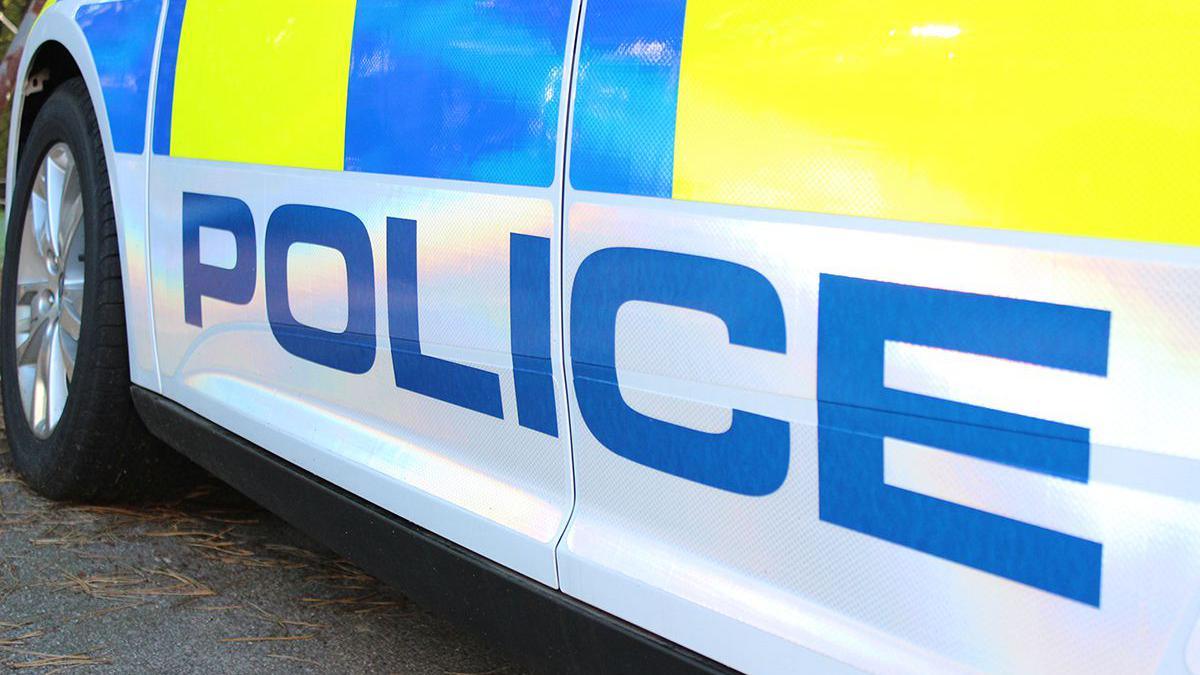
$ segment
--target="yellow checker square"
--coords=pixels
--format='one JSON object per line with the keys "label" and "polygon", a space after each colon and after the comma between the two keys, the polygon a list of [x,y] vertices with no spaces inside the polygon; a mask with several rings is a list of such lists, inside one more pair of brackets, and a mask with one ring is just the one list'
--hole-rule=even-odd
{"label": "yellow checker square", "polygon": [[945,0],[811,2],[769,1],[730,4],[719,0],[691,0],[687,5],[678,101],[673,193],[675,198],[873,217],[1200,246],[1200,85],[1197,37],[1200,33],[1200,2],[1121,3]]}
{"label": "yellow checker square", "polygon": [[347,89],[356,0],[259,0],[236,4],[223,0],[191,0],[186,7],[180,41],[173,108],[171,156],[300,168],[339,170],[343,168]]}

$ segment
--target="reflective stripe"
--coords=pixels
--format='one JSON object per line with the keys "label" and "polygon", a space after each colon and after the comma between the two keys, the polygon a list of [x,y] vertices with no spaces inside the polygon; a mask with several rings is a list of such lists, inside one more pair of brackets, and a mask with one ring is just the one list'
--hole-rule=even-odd
{"label": "reflective stripe", "polygon": [[182,0],[173,0],[165,30],[154,148],[178,157],[301,168],[358,171],[548,187],[554,182],[560,98],[571,8],[570,0],[498,1],[491,3],[377,0],[299,1],[270,0],[233,7],[211,0],[191,0],[184,12]]}
{"label": "reflective stripe", "polygon": [[755,2],[732,5],[711,0],[689,2],[679,98],[674,194],[677,198],[898,219],[1200,245],[1200,78],[1196,77],[1195,45],[1200,29],[1200,4],[1167,2],[1103,3],[1019,1],[999,4],[964,0],[919,0],[884,4],[862,0],[846,3]]}
{"label": "reflective stripe", "polygon": [[487,3],[438,0],[359,0],[355,25],[345,152],[347,170],[548,187],[554,180],[560,95],[571,0],[495,0]]}
{"label": "reflective stripe", "polygon": [[120,0],[115,2],[80,6],[76,13],[76,19],[87,40],[95,64],[103,95],[115,152],[141,154],[144,148],[150,76],[161,6],[160,0]]}
{"label": "reflective stripe", "polygon": [[679,61],[683,31],[685,0],[597,0],[589,3],[584,23],[573,116],[571,182],[576,189],[663,197],[671,197],[675,140],[676,100],[679,78]]}
{"label": "reflective stripe", "polygon": [[163,35],[158,68],[153,123],[153,135],[152,144],[154,154],[165,155],[170,154],[171,130],[173,113],[174,91],[179,44],[184,14],[187,0],[167,0],[168,5],[164,21]]}
{"label": "reflective stripe", "polygon": [[[653,18],[661,2],[644,9],[624,0],[592,0],[588,6],[579,74],[571,181],[579,189],[870,217],[1194,245],[1200,237],[1200,79],[1195,76],[1194,38],[1200,31],[1200,4],[1159,1],[1119,4],[1019,2],[999,4],[952,0],[912,0],[884,5],[866,0],[822,4],[767,1],[736,3],[696,0],[687,3],[677,100],[672,78],[662,77],[646,87],[650,64],[638,67],[631,55],[675,44],[660,37],[667,22],[610,35],[613,20],[630,25]],[[670,167],[670,191],[647,176],[646,167]],[[672,115],[674,128],[660,132],[657,120]]]}

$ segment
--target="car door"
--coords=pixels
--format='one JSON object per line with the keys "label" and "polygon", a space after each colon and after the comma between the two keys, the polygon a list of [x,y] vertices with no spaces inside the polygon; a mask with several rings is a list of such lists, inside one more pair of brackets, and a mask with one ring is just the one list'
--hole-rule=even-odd
{"label": "car door", "polygon": [[564,264],[566,334],[577,503],[558,555],[563,591],[737,668],[752,672],[985,670],[1003,672],[1195,671],[1200,580],[1200,455],[1192,413],[1200,403],[1200,235],[1194,177],[1199,158],[1198,81],[1177,69],[1189,56],[1200,13],[1169,2],[1086,9],[1069,3],[873,2],[812,3],[587,0],[571,110]]}
{"label": "car door", "polygon": [[569,0],[489,3],[381,0],[265,0],[249,3],[170,0],[166,9],[154,98],[149,217],[154,318],[162,393],[279,456],[406,519],[549,585],[557,584],[553,551],[570,510],[572,491],[559,332],[560,218],[564,87],[575,13]]}

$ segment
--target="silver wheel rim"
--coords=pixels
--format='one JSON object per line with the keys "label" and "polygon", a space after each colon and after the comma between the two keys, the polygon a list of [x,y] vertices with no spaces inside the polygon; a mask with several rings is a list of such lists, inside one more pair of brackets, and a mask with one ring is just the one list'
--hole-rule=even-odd
{"label": "silver wheel rim", "polygon": [[84,210],[78,167],[69,146],[60,142],[49,150],[38,169],[25,215],[18,266],[15,317],[15,349],[21,401],[27,421],[35,437],[46,438],[52,434],[62,416],[73,377],[80,331],[83,300],[85,235],[83,225]]}

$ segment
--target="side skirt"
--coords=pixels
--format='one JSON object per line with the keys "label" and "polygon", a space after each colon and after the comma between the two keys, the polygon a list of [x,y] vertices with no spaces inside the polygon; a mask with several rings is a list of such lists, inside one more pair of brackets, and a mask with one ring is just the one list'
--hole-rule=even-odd
{"label": "side skirt", "polygon": [[389,513],[237,436],[159,394],[134,385],[132,394],[137,410],[153,434],[279,517],[398,589],[419,604],[478,631],[490,643],[500,646],[538,669],[555,673],[719,673],[732,672],[723,666],[566,595],[520,575],[393,514]]}

